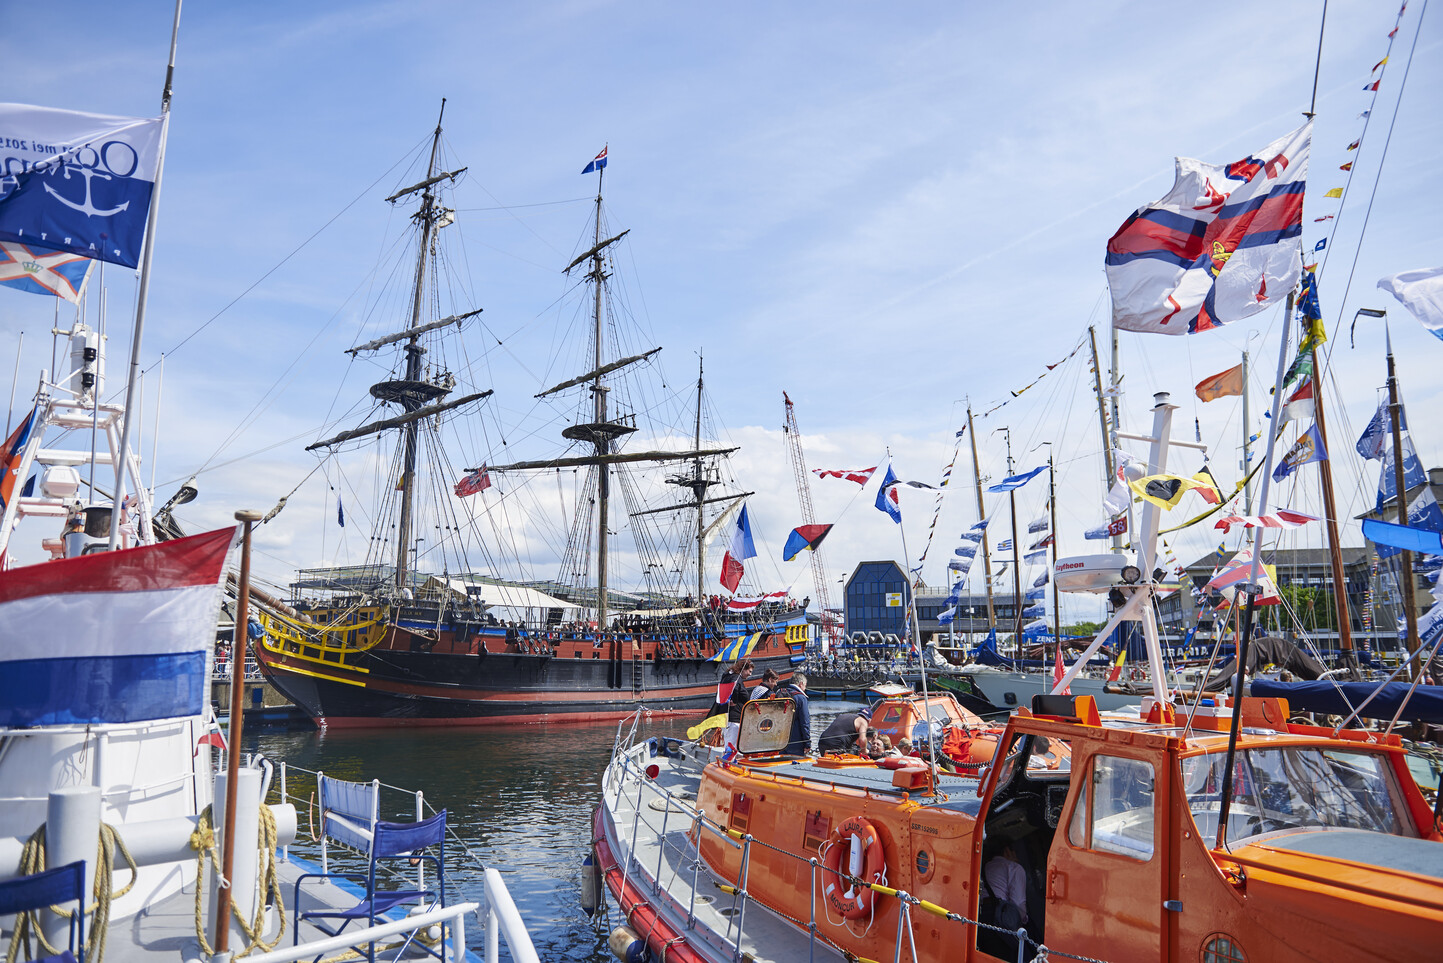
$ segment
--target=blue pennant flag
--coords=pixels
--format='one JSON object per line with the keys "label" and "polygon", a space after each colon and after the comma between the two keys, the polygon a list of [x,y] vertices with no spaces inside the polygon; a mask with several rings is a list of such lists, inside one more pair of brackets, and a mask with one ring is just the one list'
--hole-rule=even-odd
{"label": "blue pennant flag", "polygon": [[984,519],[973,525],[968,531],[961,534],[960,538],[967,541],[976,542],[980,542],[983,538],[990,519]]}
{"label": "blue pennant flag", "polygon": [[900,524],[901,520],[900,506],[897,491],[898,480],[891,465],[889,464],[875,502],[875,507],[889,515],[894,522]]}
{"label": "blue pennant flag", "polygon": [[342,501],[340,494],[338,492],[337,505],[337,521],[339,527],[344,528],[345,526],[345,519]]}
{"label": "blue pennant flag", "polygon": [[1439,533],[1443,533],[1443,513],[1430,487],[1425,486],[1408,505],[1408,526],[1403,526],[1387,522],[1365,520],[1363,526],[1365,536],[1376,543],[1378,558],[1387,558],[1396,555],[1403,549],[1424,553],[1439,551]]}
{"label": "blue pennant flag", "polygon": [[1272,475],[1273,481],[1280,481],[1304,465],[1326,460],[1328,456],[1317,424],[1301,436],[1276,467]]}
{"label": "blue pennant flag", "polygon": [[1045,599],[1046,588],[1035,588],[1029,590],[1025,593],[1024,598],[1029,601],[1035,601]]}
{"label": "blue pennant flag", "polygon": [[962,545],[953,550],[956,556],[970,559],[975,557],[977,550],[976,546],[970,545]]}
{"label": "blue pennant flag", "polygon": [[987,491],[993,493],[1002,493],[1017,490],[1039,474],[1046,470],[1047,466],[1043,465],[1028,472],[1008,477],[998,484],[989,487]]}
{"label": "blue pennant flag", "polygon": [[[1402,434],[1403,469],[1405,490],[1409,490],[1426,482],[1426,475],[1417,456],[1410,435]],[[1376,508],[1381,509],[1384,504],[1396,496],[1396,485],[1394,455],[1390,445],[1380,475],[1376,504]]]}
{"label": "blue pennant flag", "polygon": [[[1388,403],[1385,401],[1380,403],[1375,413],[1357,442],[1355,447],[1359,455],[1367,460],[1383,459],[1388,447],[1388,440],[1391,427],[1391,421],[1388,409]],[[1400,430],[1407,431],[1406,421],[1400,407]]]}

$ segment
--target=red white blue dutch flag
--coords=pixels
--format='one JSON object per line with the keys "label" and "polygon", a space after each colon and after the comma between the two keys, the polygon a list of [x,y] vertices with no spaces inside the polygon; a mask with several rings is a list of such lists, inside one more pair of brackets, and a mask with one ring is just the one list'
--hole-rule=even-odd
{"label": "red white blue dutch flag", "polygon": [[0,574],[0,727],[129,723],[201,714],[208,698],[208,661],[213,647],[227,557],[236,540],[238,529],[224,529],[156,545],[96,554],[14,568]]}

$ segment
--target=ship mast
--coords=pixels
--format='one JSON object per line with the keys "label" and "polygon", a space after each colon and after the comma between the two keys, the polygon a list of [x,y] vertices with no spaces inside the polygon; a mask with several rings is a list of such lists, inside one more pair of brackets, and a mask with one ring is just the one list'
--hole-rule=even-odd
{"label": "ship mast", "polygon": [[[693,462],[693,472],[691,485],[696,505],[695,513],[697,562],[695,602],[697,608],[701,610],[704,588],[704,561],[705,541],[704,506],[707,481],[703,476],[703,461],[699,455]],[[697,391],[697,407],[695,421],[694,450],[700,451],[704,376],[704,360],[699,357]]]}
{"label": "ship mast", "polygon": [[[974,476],[979,518],[979,523],[986,521],[976,437],[972,411],[969,403],[967,412],[969,433],[974,466]],[[995,631],[996,623],[987,532],[984,526],[981,535],[981,549],[983,557],[989,631]]]}
{"label": "ship mast", "polygon": [[[602,382],[602,322],[601,318],[603,269],[601,237],[603,167],[598,169],[598,192],[595,199],[595,216],[591,279],[594,285],[593,307],[594,365],[596,372],[592,386],[595,423],[599,426],[606,422],[606,389]],[[609,465],[603,461],[597,465],[598,477],[597,607],[597,632],[604,632],[607,624],[608,608],[608,565]],[[610,453],[610,436],[600,430],[592,436],[597,455],[604,456]]]}
{"label": "ship mast", "polygon": [[[1387,374],[1387,387],[1389,395],[1390,426],[1393,449],[1396,515],[1398,525],[1408,525],[1408,499],[1404,466],[1404,452],[1401,445],[1402,404],[1399,399],[1397,377],[1390,332],[1385,322]],[[1416,653],[1421,646],[1418,633],[1411,551],[1404,548],[1399,554],[1400,575],[1407,635],[1406,647],[1409,654]],[[1417,678],[1423,670],[1418,664],[1410,663],[1410,678]]]}
{"label": "ship mast", "polygon": [[[416,384],[420,381],[422,348],[419,343],[422,303],[428,253],[433,225],[434,197],[432,189],[441,132],[441,118],[444,114],[445,101],[443,97],[437,125],[434,132],[425,185],[422,189],[422,206],[415,216],[421,231],[414,285],[410,334],[405,346],[406,358],[405,381]],[[418,429],[419,422],[413,420],[402,426],[403,465],[400,483],[402,497],[397,526],[396,565],[395,587],[400,591],[407,584],[408,554],[412,524]],[[408,412],[420,407],[423,402],[420,392],[406,392],[398,398]]]}

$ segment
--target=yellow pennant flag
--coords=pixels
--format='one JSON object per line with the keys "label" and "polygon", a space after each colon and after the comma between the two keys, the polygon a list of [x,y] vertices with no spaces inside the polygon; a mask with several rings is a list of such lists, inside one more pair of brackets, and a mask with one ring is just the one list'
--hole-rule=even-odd
{"label": "yellow pennant flag", "polygon": [[1158,474],[1146,476],[1129,482],[1129,486],[1138,496],[1157,505],[1166,510],[1170,510],[1178,504],[1184,492],[1191,489],[1204,489],[1216,494],[1218,490],[1209,473],[1207,479],[1189,478],[1168,474]]}
{"label": "yellow pennant flag", "polygon": [[714,729],[724,727],[727,723],[727,716],[724,712],[707,718],[696,726],[690,727],[687,731],[688,739],[695,741],[708,731]]}
{"label": "yellow pennant flag", "polygon": [[1334,198],[1341,199],[1343,192],[1343,188],[1333,188],[1324,193],[1324,198]]}

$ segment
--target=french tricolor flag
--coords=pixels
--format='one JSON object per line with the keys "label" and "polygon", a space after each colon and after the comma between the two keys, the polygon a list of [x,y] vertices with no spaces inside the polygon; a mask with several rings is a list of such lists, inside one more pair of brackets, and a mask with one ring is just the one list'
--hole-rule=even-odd
{"label": "french tricolor flag", "polygon": [[36,564],[0,572],[0,727],[128,723],[201,714],[207,701],[207,664],[214,642],[227,558],[240,530],[224,529],[154,545]]}

